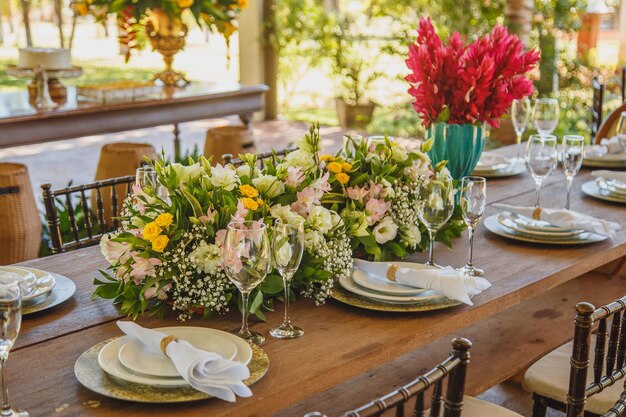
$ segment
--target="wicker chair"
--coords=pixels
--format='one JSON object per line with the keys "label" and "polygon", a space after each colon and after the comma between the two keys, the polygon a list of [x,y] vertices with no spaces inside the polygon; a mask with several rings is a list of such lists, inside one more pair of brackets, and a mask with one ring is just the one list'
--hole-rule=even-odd
{"label": "wicker chair", "polygon": [[[427,414],[432,417],[438,417],[442,415],[446,417],[522,417],[516,413],[493,404],[470,397],[464,396],[465,384],[468,362],[469,364],[471,343],[467,339],[458,338],[453,340],[451,353],[450,357],[430,371],[404,386],[359,408],[345,413],[342,417],[361,417],[380,416],[389,411],[395,410],[395,417],[405,416],[405,409],[411,400],[415,399],[412,413],[410,415],[423,417]],[[427,404],[425,396],[429,387],[433,387],[430,405],[430,412],[426,410]],[[443,397],[444,383],[448,378],[445,398]]]}
{"label": "wicker chair", "polygon": [[[273,150],[269,152],[261,153],[257,153],[257,162],[261,168],[268,162],[273,163],[276,161],[276,158],[284,156],[298,148],[290,145],[284,148],[277,150]],[[223,154],[222,157],[223,163],[224,165],[231,164],[235,167],[241,166],[243,162],[240,158],[236,158],[231,154]]]}
{"label": "wicker chair", "polygon": [[591,134],[592,138],[596,138],[597,136],[603,121],[603,102],[605,87],[604,83],[600,83],[599,79],[596,75],[593,80],[592,87],[593,85],[593,99],[591,116]]}
{"label": "wicker chair", "polygon": [[[120,214],[121,204],[126,195],[130,194],[132,185],[135,180],[135,176],[127,176],[98,181],[93,183],[65,188],[53,191],[50,184],[41,185],[53,253],[59,253],[99,244],[101,237],[105,233],[118,228],[118,221],[116,217]],[[57,203],[62,204],[66,210],[70,233],[70,242],[63,242],[60,217],[57,208]],[[88,203],[89,199],[87,195],[88,191],[95,192],[96,210],[91,210]],[[120,185],[125,187],[125,195],[120,196],[118,189]],[[72,202],[72,196],[77,196],[80,201],[76,203]],[[111,212],[113,216],[110,220],[104,212]],[[111,207],[104,207],[104,201],[110,202]],[[77,216],[80,211],[82,219]],[[85,227],[82,233],[80,226]],[[103,190],[107,191],[106,195]]]}
{"label": "wicker chair", "polygon": [[[544,417],[548,407],[566,412],[567,417],[599,416],[608,417],[622,417],[626,411],[626,388],[618,381],[626,376],[626,295],[620,299],[597,309],[589,303],[580,303],[576,306],[575,329],[573,340],[550,353],[531,366],[524,377],[524,387],[534,395],[533,417]],[[590,352],[594,352],[592,369],[590,369]],[[593,327],[597,327],[596,337],[592,337]]]}

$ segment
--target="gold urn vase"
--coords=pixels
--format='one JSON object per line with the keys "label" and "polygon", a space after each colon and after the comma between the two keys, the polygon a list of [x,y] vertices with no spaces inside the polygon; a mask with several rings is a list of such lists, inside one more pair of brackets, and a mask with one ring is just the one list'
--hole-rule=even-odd
{"label": "gold urn vase", "polygon": [[160,80],[165,86],[172,87],[181,87],[187,85],[189,81],[182,72],[175,71],[172,67],[174,56],[177,52],[183,49],[185,45],[185,39],[188,29],[186,25],[182,23],[181,19],[171,17],[161,9],[155,9],[150,12],[145,27],[147,35],[154,50],[158,51],[163,57],[165,65],[165,69],[153,76],[153,80]]}

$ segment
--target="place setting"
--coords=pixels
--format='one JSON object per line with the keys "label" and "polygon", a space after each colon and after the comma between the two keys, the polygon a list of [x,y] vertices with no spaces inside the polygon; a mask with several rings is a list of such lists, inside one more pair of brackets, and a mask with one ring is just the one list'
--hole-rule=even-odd
{"label": "place setting", "polygon": [[582,184],[581,189],[585,195],[602,200],[617,203],[626,204],[626,172],[603,170],[591,171],[591,174],[595,179]]}
{"label": "place setting", "polygon": [[585,140],[582,136],[566,135],[563,139],[560,156],[566,179],[566,200],[564,209],[541,208],[541,188],[543,183],[557,167],[558,158],[556,137],[552,135],[531,135],[526,154],[527,165],[536,186],[536,202],[534,207],[523,207],[504,204],[493,204],[499,212],[485,219],[485,226],[490,232],[506,238],[525,242],[552,245],[576,245],[600,242],[613,237],[620,228],[619,224],[574,211],[570,209],[571,195],[573,181],[581,166]]}
{"label": "place setting", "polygon": [[22,315],[32,314],[52,308],[62,303],[72,297],[76,290],[76,286],[73,281],[66,277],[59,274],[48,272],[33,268],[20,266],[0,266],[0,274],[10,274],[18,276],[22,290]]}
{"label": "place setting", "polygon": [[586,150],[583,162],[583,166],[588,167],[615,168],[620,169],[626,168],[626,112],[621,112],[617,123],[615,135],[608,138],[602,138],[599,144],[591,146]]}

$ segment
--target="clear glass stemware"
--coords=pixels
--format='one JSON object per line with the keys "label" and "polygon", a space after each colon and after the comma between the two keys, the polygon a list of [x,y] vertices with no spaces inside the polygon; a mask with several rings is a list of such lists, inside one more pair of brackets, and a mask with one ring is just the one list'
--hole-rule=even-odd
{"label": "clear glass stemware", "polygon": [[565,209],[570,210],[571,190],[574,178],[580,169],[582,164],[584,151],[584,137],[577,135],[564,135],[563,142],[562,161],[567,183],[567,197]]}
{"label": "clear glass stemware", "polygon": [[530,116],[532,107],[529,98],[524,98],[519,100],[514,100],[511,107],[511,116],[516,135],[517,151],[517,156],[512,160],[516,164],[520,164],[524,162],[521,142],[523,133],[526,129]]}
{"label": "clear glass stemware", "polygon": [[158,184],[157,171],[151,166],[147,165],[141,167],[136,170],[136,175],[135,182],[138,187],[145,191],[150,190],[156,191]]}
{"label": "clear glass stemware", "polygon": [[458,270],[467,276],[480,276],[484,275],[484,271],[475,267],[473,263],[473,251],[474,231],[484,213],[486,206],[486,179],[482,177],[470,176],[462,177],[460,191],[460,202],[463,218],[468,228],[469,238],[470,244],[468,261],[465,266]]}
{"label": "clear glass stemware", "polygon": [[418,216],[428,231],[430,240],[429,245],[429,252],[428,261],[424,264],[432,266],[441,267],[434,263],[434,241],[437,231],[449,220],[453,213],[454,207],[454,195],[455,191],[451,177],[441,173],[420,185],[420,196],[418,208]]}
{"label": "clear glass stemware", "polygon": [[557,99],[553,98],[542,98],[536,100],[533,119],[535,127],[540,135],[550,135],[557,127],[559,119],[559,104]]}
{"label": "clear glass stemware", "polygon": [[557,151],[556,147],[557,141],[556,137],[552,135],[531,135],[527,149],[526,156],[526,161],[527,167],[535,183],[537,200],[534,207],[540,207],[541,186],[544,181],[553,171],[556,167],[557,159]]}
{"label": "clear glass stemware", "polygon": [[0,365],[2,373],[2,404],[0,416],[5,417],[29,417],[29,412],[18,410],[16,411],[11,408],[8,397],[8,387],[6,366],[9,353],[18,336],[21,325],[21,317],[22,297],[20,285],[20,276],[7,272],[0,272]]}
{"label": "clear glass stemware", "polygon": [[294,218],[283,221],[280,219],[276,220],[273,231],[272,242],[272,256],[274,265],[279,272],[283,279],[285,304],[284,319],[282,325],[270,331],[271,336],[278,339],[286,339],[297,338],[303,336],[304,332],[301,328],[294,326],[291,322],[289,311],[290,293],[290,289],[291,279],[298,269],[301,261],[304,249],[304,219]]}
{"label": "clear glass stemware", "polygon": [[248,325],[249,295],[265,278],[271,268],[270,244],[266,224],[256,221],[243,221],[241,222],[231,222],[228,226],[224,245],[223,264],[226,275],[240,291],[242,296],[242,326],[237,335],[250,342],[258,344],[265,340],[264,336],[256,332],[250,331]]}

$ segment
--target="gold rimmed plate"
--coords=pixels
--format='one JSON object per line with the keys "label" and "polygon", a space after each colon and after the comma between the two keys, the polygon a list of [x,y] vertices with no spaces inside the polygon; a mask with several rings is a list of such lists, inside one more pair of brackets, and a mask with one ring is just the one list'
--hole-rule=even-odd
{"label": "gold rimmed plate", "polygon": [[[98,356],[103,347],[115,339],[111,339],[102,342],[90,348],[81,355],[76,362],[74,368],[75,376],[83,386],[92,391],[107,397],[127,401],[145,403],[176,403],[196,401],[212,398],[212,396],[196,390],[189,386],[177,388],[160,388],[152,386],[129,382],[108,375],[99,367]],[[244,383],[249,386],[260,380],[266,373],[269,368],[269,357],[263,349],[255,345],[251,345],[252,351],[252,358],[248,365],[250,376]]]}
{"label": "gold rimmed plate", "polygon": [[23,303],[22,310],[22,315],[27,315],[43,311],[57,306],[71,298],[76,293],[76,284],[70,279],[57,273],[50,273],[54,278],[56,284],[50,292],[42,295],[29,301]]}
{"label": "gold rimmed plate", "polygon": [[620,195],[616,195],[607,190],[600,188],[596,182],[597,181],[589,181],[580,186],[583,193],[591,197],[599,199],[616,203],[626,204],[626,199]]}

